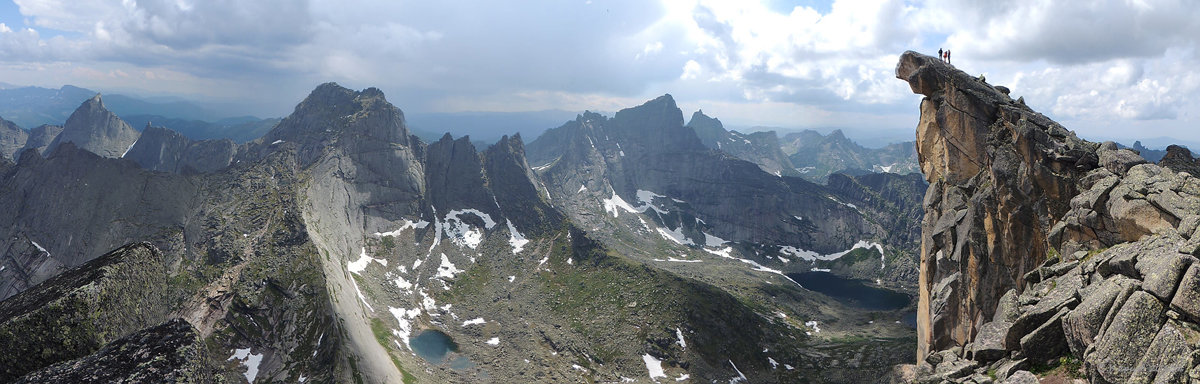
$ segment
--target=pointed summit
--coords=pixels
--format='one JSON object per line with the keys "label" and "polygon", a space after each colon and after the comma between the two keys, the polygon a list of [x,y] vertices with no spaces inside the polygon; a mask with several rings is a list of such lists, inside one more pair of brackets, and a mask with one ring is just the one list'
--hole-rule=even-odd
{"label": "pointed summit", "polygon": [[62,133],[52,141],[46,150],[47,154],[51,153],[60,145],[67,142],[72,142],[80,148],[104,157],[115,158],[120,158],[129,150],[139,137],[139,132],[104,107],[100,93],[82,103],[71,115],[64,124]]}

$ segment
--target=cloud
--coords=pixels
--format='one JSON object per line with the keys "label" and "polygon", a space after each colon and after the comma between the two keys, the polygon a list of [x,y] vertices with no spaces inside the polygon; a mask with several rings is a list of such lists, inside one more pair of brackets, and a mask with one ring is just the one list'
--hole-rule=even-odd
{"label": "cloud", "polygon": [[1084,64],[1124,58],[1149,58],[1160,57],[1173,47],[1184,46],[1197,47],[1196,36],[1200,35],[1200,8],[1190,1],[1101,0],[1085,3],[1058,1],[1051,2],[1028,0],[1005,2],[971,2],[956,0],[932,0],[926,10],[945,22],[939,28],[952,32],[946,40],[947,44],[975,56],[991,60],[1029,61],[1042,60],[1058,64]]}
{"label": "cloud", "polygon": [[1181,0],[1099,0],[1085,4],[1075,2],[931,0],[838,0],[810,6],[784,6],[782,2],[691,0],[572,2],[537,0],[522,3],[355,0],[267,0],[261,1],[201,0],[16,0],[26,28],[0,24],[0,77],[144,89],[154,93],[179,93],[271,101],[274,113],[285,113],[316,84],[334,80],[352,88],[381,87],[400,107],[422,111],[548,109],[616,109],[614,102],[634,104],[664,93],[673,93],[682,105],[704,100],[728,112],[721,119],[736,126],[739,119],[797,127],[813,124],[841,124],[906,129],[904,115],[915,121],[917,97],[893,73],[897,56],[907,48],[934,53],[940,46],[955,51],[955,64],[968,72],[986,74],[992,83],[1007,85],[1034,107],[1058,118],[1074,121],[1125,121],[1182,133],[1180,126],[1193,125],[1200,107],[1200,8]]}

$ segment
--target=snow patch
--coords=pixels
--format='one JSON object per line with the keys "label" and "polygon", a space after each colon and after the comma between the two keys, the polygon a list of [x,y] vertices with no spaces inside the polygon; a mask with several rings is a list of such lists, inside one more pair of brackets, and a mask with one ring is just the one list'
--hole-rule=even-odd
{"label": "snow patch", "polygon": [[140,140],[140,134],[138,139],[125,150],[120,157],[120,158],[124,158],[128,153],[136,144],[138,140]]}
{"label": "snow patch", "polygon": [[662,364],[660,360],[648,354],[643,354],[643,360],[649,373],[649,378],[654,381],[657,377],[666,378],[667,377],[662,367]]}
{"label": "snow patch", "polygon": [[275,145],[283,143],[285,143],[285,141],[283,140],[275,140],[269,145]]}
{"label": "snow patch", "polygon": [[30,243],[37,248],[40,252],[44,253],[48,256],[52,255],[46,249],[36,242],[31,240],[30,239]]}
{"label": "snow patch", "polygon": [[508,281],[511,283],[515,281],[515,275],[512,275],[508,276]]}
{"label": "snow patch", "polygon": [[507,227],[510,233],[509,243],[512,248],[513,253],[516,254],[520,253],[525,245],[529,243],[529,240],[524,237],[521,233],[520,234],[511,222],[511,220],[506,220]]}
{"label": "snow patch", "polygon": [[414,222],[405,219],[403,225],[397,229],[393,231],[387,232],[377,232],[373,235],[377,237],[392,236],[397,236],[405,230],[412,228],[413,229],[421,229],[426,228],[430,223],[422,220]]}
{"label": "snow patch", "polygon": [[632,207],[613,191],[611,199],[603,199],[603,205],[607,213],[611,213],[615,217],[619,217],[619,210],[623,210],[629,213],[638,213],[639,211]]}
{"label": "snow patch", "polygon": [[396,319],[400,327],[398,330],[393,330],[393,334],[398,338],[405,341],[402,345],[408,348],[407,341],[411,335],[412,329],[411,320],[417,318],[420,314],[420,309],[415,308],[411,309],[397,308],[389,307],[388,310]]}
{"label": "snow patch", "polygon": [[656,228],[657,231],[664,239],[669,240],[681,245],[696,245],[691,240],[686,238],[682,231],[682,226],[674,230],[667,230],[663,228]]}
{"label": "snow patch", "polygon": [[820,268],[815,267],[811,268],[812,273],[813,272],[831,272],[831,269],[825,268]]}
{"label": "snow patch", "polygon": [[811,251],[801,249],[791,246],[782,246],[780,252],[784,254],[800,258],[807,261],[825,260],[825,261],[837,259],[856,249],[867,249],[874,248],[883,255],[883,249],[881,244],[864,240],[860,240],[849,249],[839,252],[824,255]]}
{"label": "snow patch", "polygon": [[730,384],[741,382],[747,382],[748,380],[745,375],[741,372],[730,359],[729,362],[735,371],[739,376],[730,380]]}
{"label": "snow patch", "polygon": [[769,363],[772,367],[772,369],[777,369],[779,363],[772,358],[770,357],[768,357],[768,361]]}
{"label": "snow patch", "polygon": [[[806,321],[804,325],[812,329],[812,333],[818,333],[820,332],[819,323],[818,321]],[[808,334],[811,335],[811,333]]]}
{"label": "snow patch", "polygon": [[360,274],[363,272],[372,260],[384,266],[387,266],[387,260],[381,259],[376,259],[369,256],[367,254],[364,247],[363,247],[358,259],[356,261],[347,263],[347,268],[351,273]]}
{"label": "snow patch", "polygon": [[712,247],[718,247],[727,243],[727,241],[723,239],[713,235],[704,232],[705,238],[705,246]]}
{"label": "snow patch", "polygon": [[464,271],[456,268],[456,267],[448,258],[443,252],[441,255],[441,263],[438,268],[436,276],[440,278],[447,279],[452,279],[456,274],[464,272]]}
{"label": "snow patch", "polygon": [[783,364],[786,369],[789,370],[794,370],[794,367],[788,364]]}
{"label": "snow patch", "polygon": [[489,345],[496,346],[499,344],[500,340],[498,337],[494,337],[484,342]]}
{"label": "snow patch", "polygon": [[244,374],[248,381],[249,382],[253,382],[258,374],[259,366],[263,358],[263,354],[251,354],[249,348],[244,349],[236,349],[234,353],[227,361],[232,361],[237,360],[248,369]]}
{"label": "snow patch", "polygon": [[473,228],[458,217],[463,214],[471,214],[475,215],[483,220],[485,228],[489,229],[493,228],[496,224],[489,215],[478,210],[474,209],[464,209],[462,210],[453,210],[446,214],[444,229],[446,235],[451,241],[460,246],[467,246],[473,249],[477,248],[483,239],[483,233]]}
{"label": "snow patch", "polygon": [[679,344],[681,348],[686,349],[687,345],[682,333],[681,329],[677,327],[676,330],[676,334],[678,339],[677,343]]}
{"label": "snow patch", "polygon": [[681,374],[678,378],[674,379],[678,382],[681,381],[684,381],[690,378],[690,374],[684,373],[685,374]]}
{"label": "snow patch", "polygon": [[587,191],[587,189],[585,185],[581,185],[578,191],[576,192],[577,194],[580,193]]}
{"label": "snow patch", "polygon": [[482,317],[474,319],[468,320],[462,323],[462,326],[474,325],[485,324],[486,321],[485,321]]}
{"label": "snow patch", "polygon": [[364,295],[359,288],[356,283],[355,279],[351,278],[350,280],[356,292],[358,297],[367,308],[373,313],[374,311],[372,306],[368,302]]}

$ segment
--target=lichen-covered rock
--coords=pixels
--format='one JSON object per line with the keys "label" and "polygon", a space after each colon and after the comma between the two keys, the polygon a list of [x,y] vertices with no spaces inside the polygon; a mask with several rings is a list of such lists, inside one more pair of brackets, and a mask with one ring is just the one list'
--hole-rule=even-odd
{"label": "lichen-covered rock", "polygon": [[75,360],[65,361],[30,373],[20,378],[16,383],[147,383],[151,382],[166,383],[214,383],[227,381],[207,354],[204,343],[194,328],[184,320],[176,318],[162,324],[142,330],[112,342],[94,353]]}
{"label": "lichen-covered rock", "polygon": [[974,340],[972,350],[974,360],[984,363],[987,363],[998,360],[1008,355],[1008,349],[1005,343],[1005,338],[1012,323],[1002,320],[987,323],[980,327],[980,331]]}
{"label": "lichen-covered rock", "polygon": [[1167,244],[1162,253],[1141,258],[1137,264],[1137,268],[1143,277],[1142,289],[1152,294],[1164,302],[1170,303],[1181,279],[1190,266],[1196,262],[1196,257],[1177,253],[1174,244]]}
{"label": "lichen-covered rock", "polygon": [[167,277],[161,253],[149,243],[136,243],[122,247],[0,302],[0,355],[0,381],[9,381],[47,365],[88,355],[107,343],[165,319],[167,308],[163,300]]}
{"label": "lichen-covered rock", "polygon": [[1182,278],[1171,302],[1171,308],[1188,316],[1193,320],[1200,320],[1200,265],[1196,264],[1192,264]]}
{"label": "lichen-covered rock", "polygon": [[[1178,357],[1187,355],[1190,350],[1182,333],[1170,323],[1166,323],[1161,329],[1153,340],[1143,356],[1134,369],[1128,380],[1129,383],[1146,383],[1157,382],[1156,378],[1161,375],[1165,378],[1181,374],[1186,367],[1186,363],[1180,364],[1176,361]],[[1171,373],[1166,371],[1173,371],[1177,373]],[[1163,375],[1164,371],[1168,374]]]}
{"label": "lichen-covered rock", "polygon": [[1152,295],[1143,291],[1137,291],[1122,306],[1111,324],[1096,342],[1094,351],[1084,358],[1092,383],[1098,384],[1107,383],[1123,383],[1127,381],[1137,363],[1141,360],[1157,334],[1159,327],[1163,324],[1165,305]]}
{"label": "lichen-covered rock", "polygon": [[1136,289],[1135,281],[1122,276],[1118,276],[1099,283],[1099,287],[1088,294],[1078,306],[1064,317],[1062,321],[1065,337],[1072,353],[1076,356],[1083,356],[1086,349],[1094,342],[1096,337],[1104,327],[1104,322],[1113,305],[1119,297],[1128,296]]}
{"label": "lichen-covered rock", "polygon": [[1062,319],[1070,310],[1063,308],[1043,324],[1021,338],[1019,344],[1024,357],[1036,362],[1046,362],[1051,361],[1069,350],[1064,334]]}
{"label": "lichen-covered rock", "polygon": [[1004,380],[1002,384],[1038,384],[1039,382],[1038,378],[1033,374],[1028,371],[1022,370],[1016,372]]}

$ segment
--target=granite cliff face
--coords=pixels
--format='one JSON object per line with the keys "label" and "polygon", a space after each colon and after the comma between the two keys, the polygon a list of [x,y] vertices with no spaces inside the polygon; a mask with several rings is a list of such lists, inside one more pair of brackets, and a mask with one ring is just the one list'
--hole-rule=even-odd
{"label": "granite cliff face", "polygon": [[106,109],[99,94],[86,101],[68,117],[62,131],[50,144],[47,148],[45,154],[51,153],[61,145],[70,142],[83,149],[101,156],[111,158],[120,158],[129,150],[138,139],[139,133],[111,112]]}
{"label": "granite cliff face", "polygon": [[1200,182],[1190,174],[1148,163],[1134,152],[1110,143],[1090,143],[1009,96],[1008,88],[989,85],[930,57],[907,51],[896,66],[897,77],[908,82],[915,93],[924,95],[916,137],[923,172],[931,184],[924,201],[918,316],[918,382],[981,382],[1034,376],[1019,371],[1066,361],[1082,361],[1077,367],[1068,365],[1061,369],[1098,383],[1151,382],[1172,383],[1200,379],[1197,355],[1198,328],[1195,257],[1200,250],[1196,223],[1200,221]]}

